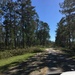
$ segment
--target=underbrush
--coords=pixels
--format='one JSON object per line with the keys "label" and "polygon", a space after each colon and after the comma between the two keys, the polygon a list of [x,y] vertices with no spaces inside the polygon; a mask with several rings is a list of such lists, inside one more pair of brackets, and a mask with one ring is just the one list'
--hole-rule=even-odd
{"label": "underbrush", "polygon": [[21,55],[27,53],[32,53],[43,52],[43,50],[41,48],[37,47],[28,47],[30,48],[20,49],[16,49],[10,50],[0,51],[0,59],[8,58],[14,56]]}
{"label": "underbrush", "polygon": [[55,50],[60,50],[61,51],[68,56],[72,58],[72,57],[75,58],[75,49],[73,48],[70,49],[65,47],[54,47]]}

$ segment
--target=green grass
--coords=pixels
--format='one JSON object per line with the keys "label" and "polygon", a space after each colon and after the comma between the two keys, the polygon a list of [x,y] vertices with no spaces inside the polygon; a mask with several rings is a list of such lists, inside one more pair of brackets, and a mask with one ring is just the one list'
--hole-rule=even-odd
{"label": "green grass", "polygon": [[0,67],[10,64],[16,62],[20,62],[25,60],[34,55],[36,53],[27,53],[27,54],[15,56],[9,58],[3,59],[0,60]]}

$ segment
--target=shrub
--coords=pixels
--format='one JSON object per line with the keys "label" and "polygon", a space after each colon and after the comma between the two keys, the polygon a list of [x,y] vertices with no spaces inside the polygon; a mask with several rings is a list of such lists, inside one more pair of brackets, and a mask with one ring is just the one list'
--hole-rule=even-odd
{"label": "shrub", "polygon": [[14,56],[21,55],[27,53],[33,53],[42,52],[44,51],[37,47],[28,47],[30,48],[20,49],[9,50],[1,51],[0,54],[0,59],[2,59]]}

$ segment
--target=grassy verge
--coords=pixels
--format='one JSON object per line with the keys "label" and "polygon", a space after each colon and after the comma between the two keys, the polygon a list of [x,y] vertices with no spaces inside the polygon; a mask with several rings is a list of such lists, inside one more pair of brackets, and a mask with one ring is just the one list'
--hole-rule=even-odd
{"label": "grassy verge", "polygon": [[0,59],[3,59],[15,56],[20,55],[26,54],[29,53],[33,53],[42,52],[44,50],[39,47],[28,47],[30,48],[18,49],[8,50],[0,51]]}
{"label": "grassy verge", "polygon": [[0,67],[10,64],[14,62],[21,62],[27,59],[35,54],[36,53],[27,53],[27,54],[15,56],[9,58],[3,59],[0,60]]}
{"label": "grassy verge", "polygon": [[[45,51],[44,50],[44,49],[36,47],[29,47],[31,48],[23,49],[9,50],[4,51],[0,52],[0,73],[2,73],[7,72],[11,69],[10,68],[17,66],[18,66],[22,63],[24,63],[22,62],[33,56],[37,53]],[[1,75],[2,74],[0,74],[0,75]]]}

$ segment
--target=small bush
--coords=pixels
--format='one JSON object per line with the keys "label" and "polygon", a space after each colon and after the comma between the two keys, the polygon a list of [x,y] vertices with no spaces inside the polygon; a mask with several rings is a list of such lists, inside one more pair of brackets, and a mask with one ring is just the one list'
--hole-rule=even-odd
{"label": "small bush", "polygon": [[39,48],[35,47],[28,47],[30,48],[20,49],[9,50],[1,51],[0,54],[0,59],[8,58],[14,56],[21,55],[27,53],[33,53],[42,52],[44,51]]}
{"label": "small bush", "polygon": [[35,48],[32,52],[35,53],[42,52],[44,51],[39,48]]}

